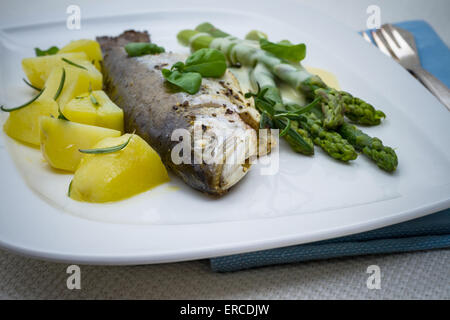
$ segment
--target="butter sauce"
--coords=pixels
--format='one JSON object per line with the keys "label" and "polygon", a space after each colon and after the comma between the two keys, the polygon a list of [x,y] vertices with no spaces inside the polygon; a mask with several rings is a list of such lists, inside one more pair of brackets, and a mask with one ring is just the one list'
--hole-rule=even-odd
{"label": "butter sauce", "polygon": [[[280,82],[278,84],[284,102],[289,103],[296,103],[301,105],[305,105],[307,103],[306,98],[302,93],[295,90],[287,84]],[[242,91],[245,93],[249,91],[255,92],[257,89],[252,83],[249,76],[250,68],[243,66],[239,68],[228,68],[235,76],[239,80],[241,87]],[[310,67],[306,67],[307,71],[311,73],[319,76],[328,86],[336,89],[340,89],[338,81],[335,75],[325,70],[317,68]]]}

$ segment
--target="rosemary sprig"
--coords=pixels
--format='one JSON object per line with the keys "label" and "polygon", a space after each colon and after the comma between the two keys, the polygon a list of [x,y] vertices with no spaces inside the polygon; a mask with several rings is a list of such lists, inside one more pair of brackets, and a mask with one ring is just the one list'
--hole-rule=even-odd
{"label": "rosemary sprig", "polygon": [[276,111],[274,117],[275,118],[288,118],[294,120],[299,120],[299,116],[304,113],[309,112],[316,106],[320,99],[318,98],[317,98],[309,104],[305,106],[302,107],[294,104],[285,104],[286,108],[290,111]]}
{"label": "rosemary sprig", "polygon": [[66,74],[64,67],[62,70],[63,70],[59,86],[55,94],[53,99],[56,100],[58,100],[57,99],[61,93],[64,86]]}
{"label": "rosemary sprig", "polygon": [[22,80],[30,87],[36,90],[36,91],[40,91],[43,89],[37,88],[39,87],[34,86],[24,78]]}
{"label": "rosemary sprig", "polygon": [[58,105],[58,113],[59,113],[58,115],[58,119],[67,121],[71,121],[65,117],[60,108],[59,103]]}
{"label": "rosemary sprig", "polygon": [[70,184],[69,184],[67,196],[70,197],[71,191],[73,180],[71,180]]}
{"label": "rosemary sprig", "polygon": [[100,106],[100,104],[92,93],[90,95],[90,99],[93,105],[96,106]]}
{"label": "rosemary sprig", "polygon": [[88,91],[89,92],[89,96],[90,100],[94,106],[98,106],[100,105],[99,103],[93,94],[92,85],[90,81]]}
{"label": "rosemary sprig", "polygon": [[6,109],[3,105],[1,106],[0,107],[1,110],[5,112],[11,112],[17,110],[18,110],[25,107],[29,105],[35,101],[41,96],[45,89],[45,86],[36,96],[29,101],[17,107],[12,108],[8,109]]}
{"label": "rosemary sprig", "polygon": [[108,147],[104,148],[90,149],[79,149],[79,152],[89,154],[101,154],[112,153],[123,149],[127,146],[131,139],[134,135],[134,132],[133,132],[125,143],[121,144],[117,146]]}
{"label": "rosemary sprig", "polygon": [[64,58],[61,58],[63,61],[73,66],[86,70],[88,70],[87,68],[69,60],[63,57]]}
{"label": "rosemary sprig", "polygon": [[288,117],[287,120],[287,124],[286,124],[284,129],[279,133],[279,136],[282,137],[286,135],[291,126],[291,121]]}

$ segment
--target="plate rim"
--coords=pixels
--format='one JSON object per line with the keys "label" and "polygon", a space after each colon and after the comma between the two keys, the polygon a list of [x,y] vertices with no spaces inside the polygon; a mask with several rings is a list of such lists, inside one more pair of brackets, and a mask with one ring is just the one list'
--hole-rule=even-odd
{"label": "plate rim", "polygon": [[[240,240],[246,242],[245,244],[237,242],[220,245],[198,247],[194,249],[165,251],[166,253],[157,252],[131,253],[121,253],[118,257],[117,253],[105,254],[81,254],[54,252],[37,249],[29,246],[14,244],[2,239],[0,233],[0,247],[26,256],[60,262],[74,262],[82,264],[96,264],[117,265],[142,264],[172,262],[207,258],[267,249],[317,241],[350,234],[374,229],[416,218],[450,207],[450,184],[438,187],[432,193],[444,192],[442,196],[414,209],[378,219],[370,223],[358,223],[334,230],[309,236],[307,241],[308,234],[287,236],[270,239],[248,240]],[[406,86],[415,86],[410,80],[406,80],[406,72],[393,62],[386,60],[380,55],[376,55],[374,51],[367,46],[361,45],[361,50],[372,59],[390,67],[396,76],[406,81]],[[259,222],[268,220],[305,222],[306,217],[312,214],[318,215],[318,211],[295,216],[287,216],[257,220]],[[337,29],[350,31],[349,35],[342,32],[343,37],[350,39],[359,37],[354,31],[330,17],[331,25],[335,24]],[[357,207],[320,211],[323,212],[340,214],[344,211],[350,212],[358,208],[373,207],[382,203],[359,204]],[[223,227],[228,226],[246,225],[256,220],[236,221],[216,222],[212,224]],[[431,108],[435,107],[437,100],[422,87],[423,98],[432,104]],[[0,160],[5,154],[12,163],[12,158],[2,145],[4,132],[0,141]],[[105,18],[112,19],[116,17],[130,17],[136,14],[119,15],[102,17],[91,17],[87,19],[93,20]],[[316,14],[315,10],[300,3],[295,3],[284,0],[298,7]],[[3,182],[0,186],[0,199],[9,193]],[[154,229],[167,228],[168,225],[161,226],[147,225],[138,228]],[[144,15],[162,11],[155,8],[137,15]],[[40,24],[23,25],[22,27],[27,27],[51,24],[56,22],[48,22]],[[16,178],[23,179],[13,163],[12,165],[16,171]],[[382,201],[383,204],[390,201],[398,202],[398,198]],[[22,26],[4,28],[2,31],[17,28]],[[37,196],[30,195],[30,199],[37,200]],[[218,8],[212,7],[207,11],[213,11]],[[201,226],[205,224],[195,224],[194,226]],[[44,202],[46,206],[51,207],[48,203]],[[76,217],[71,218],[80,219]]]}

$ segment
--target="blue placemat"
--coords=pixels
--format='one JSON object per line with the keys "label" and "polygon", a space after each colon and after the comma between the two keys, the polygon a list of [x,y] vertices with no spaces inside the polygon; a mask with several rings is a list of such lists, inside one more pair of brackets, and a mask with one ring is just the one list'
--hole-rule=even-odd
{"label": "blue placemat", "polygon": [[[276,264],[288,263],[356,255],[386,253],[414,251],[450,247],[450,208],[443,211],[414,220],[363,233],[307,244],[215,258],[210,259],[212,270],[220,272],[233,271],[255,267]],[[411,32],[415,37],[418,52],[423,67],[450,87],[450,50],[426,21],[406,21],[395,25]]]}

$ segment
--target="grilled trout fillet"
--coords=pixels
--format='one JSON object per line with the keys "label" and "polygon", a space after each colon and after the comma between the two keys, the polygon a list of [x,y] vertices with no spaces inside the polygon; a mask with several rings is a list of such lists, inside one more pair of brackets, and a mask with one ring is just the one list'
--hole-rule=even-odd
{"label": "grilled trout fillet", "polygon": [[[178,61],[184,61],[187,57],[173,53],[166,53],[129,58],[123,46],[129,42],[149,42],[149,35],[145,32],[127,31],[117,37],[98,37],[104,57],[103,67],[105,90],[113,101],[123,109],[125,117],[125,131],[130,132],[134,131],[151,145],[159,154],[164,164],[179,176],[191,187],[210,194],[221,195],[245,176],[250,165],[249,160],[257,155],[257,130],[259,123],[259,114],[254,107],[253,102],[244,98],[236,78],[227,70],[225,75],[220,79],[204,78],[199,92],[193,95],[178,91],[170,84],[165,81],[161,72],[161,68],[168,68]],[[173,160],[172,151],[180,142],[178,138],[173,141],[172,135],[177,128],[187,130],[192,146],[189,163],[177,163]],[[194,162],[201,155],[201,162]],[[197,137],[200,131],[201,137]]]}

